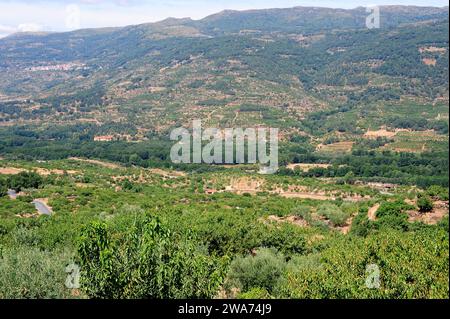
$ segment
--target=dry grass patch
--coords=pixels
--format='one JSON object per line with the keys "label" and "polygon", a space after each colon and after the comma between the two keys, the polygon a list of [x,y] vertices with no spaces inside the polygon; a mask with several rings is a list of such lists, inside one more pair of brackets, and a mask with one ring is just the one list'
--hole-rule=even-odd
{"label": "dry grass patch", "polygon": [[428,225],[434,225],[441,221],[443,218],[449,214],[449,201],[435,201],[433,204],[433,209],[431,212],[423,213],[413,210],[407,212],[408,216],[408,222],[422,222]]}
{"label": "dry grass patch", "polygon": [[232,179],[230,185],[227,186],[226,189],[228,191],[234,192],[238,194],[248,193],[253,194],[259,192],[257,191],[261,191],[265,181],[261,179],[253,179],[246,177],[240,177],[242,178]]}
{"label": "dry grass patch", "polygon": [[318,152],[319,150],[325,152],[350,152],[352,149],[354,142],[352,141],[342,141],[344,142],[339,142],[331,144],[323,145],[325,144],[319,144],[317,147]]}
{"label": "dry grass patch", "polygon": [[310,193],[304,193],[286,192],[281,192],[280,195],[281,196],[285,198],[293,198],[306,199],[321,200],[325,201],[334,200],[336,199],[333,197],[322,194]]}
{"label": "dry grass patch", "polygon": [[419,50],[420,53],[428,52],[433,53],[439,53],[444,54],[447,50],[447,48],[439,47],[430,46],[428,47],[420,47]]}
{"label": "dry grass patch", "polygon": [[368,130],[364,135],[364,137],[369,138],[374,138],[383,137],[390,138],[394,137],[397,133],[397,132],[388,131],[385,129],[379,129],[381,130],[372,131]]}
{"label": "dry grass patch", "polygon": [[376,220],[376,213],[378,210],[380,206],[380,204],[378,203],[376,204],[368,210],[368,215],[367,215],[369,220],[374,221]]}
{"label": "dry grass patch", "polygon": [[296,168],[300,168],[301,171],[306,172],[307,172],[312,169],[317,168],[328,168],[332,165],[328,164],[318,164],[300,163],[294,163],[292,164],[288,164],[287,167],[288,169],[295,170]]}
{"label": "dry grass patch", "polygon": [[74,170],[70,170],[52,169],[36,168],[33,169],[38,173],[38,174],[46,176],[54,174],[55,175],[63,175],[67,173],[73,175],[78,174],[81,172]]}
{"label": "dry grass patch", "polygon": [[38,168],[34,167],[28,170],[27,169],[11,167],[2,167],[4,168],[0,168],[0,174],[7,175],[15,175],[25,171],[33,171],[39,174],[40,175],[46,176],[54,174],[55,175],[62,175],[66,173],[69,174],[77,174],[81,173],[79,171],[71,170],[49,169],[42,168]]}
{"label": "dry grass patch", "polygon": [[0,174],[5,175],[15,175],[20,173],[26,170],[23,169],[10,167],[0,167]]}
{"label": "dry grass patch", "polygon": [[431,58],[423,58],[422,61],[425,65],[431,66],[435,66],[437,61],[435,60],[437,59]]}
{"label": "dry grass patch", "polygon": [[296,216],[291,216],[279,217],[274,215],[270,215],[263,221],[267,221],[279,223],[287,223],[285,222],[301,227],[307,227],[309,226],[307,221],[300,217]]}
{"label": "dry grass patch", "polygon": [[184,177],[186,176],[186,173],[177,171],[167,171],[160,169],[149,169],[149,172],[153,174],[169,178],[173,178]]}
{"label": "dry grass patch", "polygon": [[69,160],[72,160],[84,162],[101,166],[112,169],[118,169],[123,167],[117,164],[107,162],[96,160],[86,159],[74,157],[70,157]]}

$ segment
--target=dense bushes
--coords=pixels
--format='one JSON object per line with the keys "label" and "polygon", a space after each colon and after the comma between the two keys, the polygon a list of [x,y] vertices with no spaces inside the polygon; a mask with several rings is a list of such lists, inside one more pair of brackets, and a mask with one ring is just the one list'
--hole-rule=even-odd
{"label": "dense bushes", "polygon": [[448,298],[448,261],[448,233],[442,227],[405,233],[387,229],[374,233],[363,239],[353,236],[335,238],[322,252],[305,255],[295,255],[288,262],[285,257],[274,250],[264,249],[257,251],[255,256],[239,257],[232,262],[226,282],[227,289],[232,292],[238,289],[240,298],[332,298]]}
{"label": "dense bushes", "polygon": [[289,224],[285,224],[278,228],[273,228],[266,231],[262,236],[262,240],[259,245],[260,246],[274,248],[286,255],[289,256],[293,254],[305,253],[308,249],[308,245],[304,235],[301,234],[295,226]]}
{"label": "dense bushes", "polygon": [[[81,297],[106,298],[210,298],[219,296],[245,298],[274,298],[415,297],[421,298],[442,297],[449,288],[442,275],[447,274],[448,248],[443,241],[448,238],[448,217],[435,226],[409,222],[407,212],[416,208],[405,203],[405,198],[412,199],[416,196],[426,196],[435,201],[447,197],[447,189],[435,186],[423,191],[413,188],[398,187],[391,197],[358,185],[321,185],[322,181],[304,179],[298,184],[314,189],[323,189],[338,196],[353,193],[370,195],[373,200],[353,202],[340,200],[330,201],[285,198],[263,192],[249,197],[225,192],[207,195],[197,187],[189,188],[190,182],[202,183],[203,188],[221,189],[229,181],[230,173],[207,173],[170,180],[151,174],[151,182],[142,184],[138,168],[112,169],[81,162],[57,162],[61,169],[74,168],[85,176],[66,174],[45,178],[46,187],[26,190],[27,195],[13,200],[6,197],[0,198],[0,244],[4,252],[0,267],[0,285],[6,285],[4,295],[22,297],[52,297],[65,298],[80,293],[63,287],[66,273],[61,273],[74,255],[82,276]],[[31,198],[47,198],[56,213],[50,217],[17,218],[35,211]],[[381,289],[365,289],[366,267],[373,263],[381,270]],[[296,179],[276,176],[267,177],[265,186],[269,189],[294,185]],[[349,234],[343,235],[335,229],[357,211]],[[368,210],[376,203],[380,203],[375,220],[368,220]],[[43,270],[35,274],[30,270],[35,266]],[[53,169],[52,163],[45,163],[47,169]],[[241,171],[230,176],[244,176]],[[39,294],[38,286],[46,290]],[[117,190],[119,184],[125,189]]]}
{"label": "dense bushes", "polygon": [[7,183],[7,181],[0,178],[0,198],[7,195],[8,188]]}
{"label": "dense bushes", "polygon": [[327,203],[319,206],[318,211],[317,209],[317,214],[326,218],[330,220],[331,223],[335,226],[341,226],[345,223],[349,216],[349,214],[345,213],[341,208],[334,204]]}
{"label": "dense bushes", "polygon": [[17,191],[28,188],[39,188],[43,183],[44,182],[42,177],[38,174],[33,172],[20,172],[19,174],[10,176],[7,180],[8,187]]}
{"label": "dense bushes", "polygon": [[360,208],[358,213],[353,220],[351,229],[351,233],[355,235],[365,237],[376,232],[395,229],[399,231],[409,231],[413,230],[415,226],[408,222],[408,215],[406,214],[406,210],[415,208],[412,206],[407,204],[402,201],[395,201],[393,202],[385,202],[381,204],[376,213],[376,221],[369,220],[367,216],[368,212],[368,208],[364,206]]}
{"label": "dense bushes", "polygon": [[[276,289],[276,296],[284,298],[448,298],[449,294],[448,285],[449,260],[448,251],[448,234],[440,228],[416,233],[400,233],[396,231],[385,231],[370,236],[363,240],[355,238],[342,239],[334,242],[332,246],[321,253],[320,264],[313,268],[303,268],[291,270],[287,275],[288,279]],[[374,272],[368,270],[378,268],[380,272],[380,288],[368,288],[366,282]],[[366,268],[372,264],[375,268]]]}
{"label": "dense bushes", "polygon": [[408,217],[404,210],[412,207],[400,201],[396,202],[386,202],[381,205],[376,213],[377,219],[374,224],[376,229],[389,228],[406,231],[409,225],[407,221]]}
{"label": "dense bushes", "polygon": [[71,298],[71,290],[65,287],[65,281],[68,274],[65,271],[66,266],[70,263],[71,257],[69,253],[62,251],[45,251],[35,247],[23,246],[19,246],[2,249],[0,245],[0,299],[9,298],[24,298],[28,299],[33,298]]}
{"label": "dense bushes", "polygon": [[157,220],[148,216],[133,216],[115,225],[122,232],[116,233],[104,223],[95,222],[84,228],[80,237],[78,249],[79,260],[82,271],[82,286],[87,295],[94,298],[210,298],[214,296],[223,280],[226,258],[218,258],[206,255],[191,240],[176,237]]}
{"label": "dense bushes", "polygon": [[418,131],[431,129],[436,131],[441,134],[448,134],[448,123],[442,120],[432,121],[428,121],[424,118],[409,118],[396,116],[396,117],[387,120],[387,122],[391,128],[399,128],[410,129]]}
{"label": "dense bushes", "polygon": [[[328,163],[332,165],[327,168],[315,168],[304,172],[300,170],[281,169],[278,174],[306,177],[320,177],[343,178],[348,174],[352,174],[360,180],[376,181],[390,183],[415,185],[424,188],[436,185],[443,187],[448,187],[449,183],[448,172],[449,164],[447,152],[434,152],[418,154],[408,153],[398,153],[387,151],[381,152],[359,147],[353,148],[352,155],[335,156],[337,155],[330,156],[305,153],[301,155],[301,161],[308,163]],[[289,157],[288,162],[300,161],[300,156],[293,153],[291,154],[284,154]]]}
{"label": "dense bushes", "polygon": [[448,188],[446,188],[436,185],[432,185],[434,186],[430,186],[426,191],[426,193],[427,195],[439,200],[448,201],[449,199],[449,192]]}
{"label": "dense bushes", "polygon": [[256,251],[254,256],[240,257],[236,258],[231,264],[226,283],[227,289],[237,288],[241,291],[246,292],[256,288],[257,289],[262,289],[270,293],[272,292],[277,282],[283,274],[286,267],[286,263],[283,256],[274,249],[263,248]]}
{"label": "dense bushes", "polygon": [[421,213],[422,212],[428,212],[432,210],[433,208],[433,203],[429,197],[427,196],[422,196],[424,195],[420,196],[419,197],[417,201],[417,205]]}

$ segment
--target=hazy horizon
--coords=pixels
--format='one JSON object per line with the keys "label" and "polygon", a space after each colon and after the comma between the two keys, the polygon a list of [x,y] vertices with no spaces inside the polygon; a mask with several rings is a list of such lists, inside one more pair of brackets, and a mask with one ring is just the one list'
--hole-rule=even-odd
{"label": "hazy horizon", "polygon": [[109,27],[117,27],[156,22],[169,18],[189,18],[197,20],[224,10],[244,10],[278,8],[287,8],[299,6],[310,7],[321,7],[351,9],[362,6],[385,5],[403,5],[437,7],[443,7],[448,6],[448,2],[440,0],[422,1],[418,0],[394,1],[375,0],[369,1],[360,1],[348,0],[336,2],[327,0],[316,1],[280,0],[275,4],[267,0],[251,0],[243,1],[231,0],[227,1],[219,0],[215,1],[199,0],[171,0],[167,1],[159,0],[114,0],[110,1],[100,0],[84,0],[72,1],[40,0],[36,1],[24,0],[13,1],[7,0],[0,0],[0,38],[19,32],[63,32],[81,29]]}

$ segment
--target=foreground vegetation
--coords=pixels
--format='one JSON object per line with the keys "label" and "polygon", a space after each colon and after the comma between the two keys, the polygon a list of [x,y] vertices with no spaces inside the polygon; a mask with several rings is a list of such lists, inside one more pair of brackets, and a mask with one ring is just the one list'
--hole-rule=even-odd
{"label": "foreground vegetation", "polygon": [[[449,208],[448,8],[381,6],[381,28],[367,29],[365,23],[368,13],[362,7],[351,10],[319,8],[300,8],[242,12],[224,12],[198,21],[170,19],[158,23],[119,28],[44,34],[21,34],[0,39],[0,298],[449,298]],[[192,119],[202,119],[204,128],[279,127],[279,171],[273,175],[259,175],[257,165],[201,165],[175,164],[169,159],[171,129],[192,124]],[[36,211],[39,206],[48,208],[44,216]]]}
{"label": "foreground vegetation", "polygon": [[[408,218],[409,210],[420,210],[411,200],[426,198],[431,202],[448,200],[448,189],[436,186],[423,191],[408,187],[399,187],[389,196],[367,186],[329,184],[323,191],[332,192],[339,190],[343,199],[351,192],[369,195],[365,200],[358,201],[285,198],[267,191],[239,195],[228,191],[206,194],[204,189],[218,187],[238,178],[251,178],[252,174],[232,171],[170,177],[151,169],[116,166],[112,168],[77,160],[44,162],[1,162],[4,168],[13,166],[27,171],[54,172],[49,174],[23,173],[12,175],[1,175],[0,184],[10,186],[20,180],[24,183],[17,198],[0,197],[0,268],[1,298],[293,298],[448,298],[449,249],[448,215],[441,220],[429,225],[419,221],[413,222]],[[266,176],[267,189],[283,184],[314,185],[309,178]],[[37,198],[47,198],[54,211],[52,216],[32,215],[34,207],[28,203]],[[80,266],[81,287],[77,289],[65,287],[67,276],[66,267],[72,264]],[[366,281],[370,278],[369,265],[378,265],[380,273],[380,288],[367,288]],[[375,220],[369,220],[367,212],[376,203],[381,204]],[[342,230],[350,217],[352,221],[348,233]],[[293,216],[302,224],[282,219]]]}

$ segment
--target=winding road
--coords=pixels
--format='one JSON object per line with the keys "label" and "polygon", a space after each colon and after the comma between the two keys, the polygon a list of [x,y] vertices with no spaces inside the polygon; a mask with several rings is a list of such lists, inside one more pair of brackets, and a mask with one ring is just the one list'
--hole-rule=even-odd
{"label": "winding road", "polygon": [[16,199],[18,194],[17,193],[15,190],[10,189],[7,191],[7,195],[11,198],[9,199]]}
{"label": "winding road", "polygon": [[[36,209],[40,214],[52,216],[52,209],[44,201],[39,199],[36,199],[31,202],[33,203]],[[9,189],[7,192],[7,193],[10,198],[11,199],[15,200],[17,198],[18,194],[15,190]]]}
{"label": "winding road", "polygon": [[33,200],[33,202],[32,202],[35,206],[39,213],[45,215],[52,215],[52,211],[50,207],[46,205],[43,201],[39,200]]}

